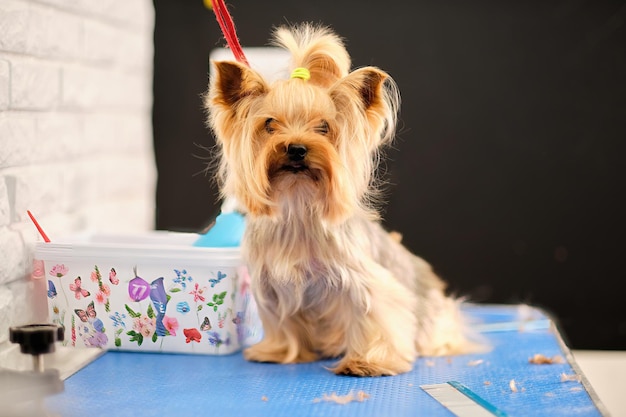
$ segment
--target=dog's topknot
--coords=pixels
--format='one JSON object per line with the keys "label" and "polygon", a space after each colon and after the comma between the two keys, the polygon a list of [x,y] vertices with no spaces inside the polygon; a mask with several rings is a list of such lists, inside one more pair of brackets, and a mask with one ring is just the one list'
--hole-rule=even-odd
{"label": "dog's topknot", "polygon": [[292,54],[292,66],[307,68],[311,75],[310,82],[325,87],[329,87],[339,79],[345,77],[350,72],[351,61],[341,38],[329,28],[309,23],[305,23],[297,26],[287,27],[280,27],[275,30],[272,44],[286,49]]}

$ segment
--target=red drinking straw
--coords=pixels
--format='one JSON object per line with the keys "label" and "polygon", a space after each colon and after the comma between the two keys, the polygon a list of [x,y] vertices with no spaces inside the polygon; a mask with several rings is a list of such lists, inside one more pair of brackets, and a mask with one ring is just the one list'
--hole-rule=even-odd
{"label": "red drinking straw", "polygon": [[32,213],[28,210],[27,211],[27,212],[30,218],[34,224],[40,234],[46,243],[48,243],[51,241],[50,240],[35,218]]}

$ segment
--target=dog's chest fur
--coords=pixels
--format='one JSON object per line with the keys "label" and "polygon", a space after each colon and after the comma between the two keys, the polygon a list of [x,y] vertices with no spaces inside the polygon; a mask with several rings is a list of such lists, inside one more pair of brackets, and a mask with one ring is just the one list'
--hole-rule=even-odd
{"label": "dog's chest fur", "polygon": [[[284,222],[277,222],[267,219],[256,219],[248,223],[243,243],[244,252],[249,266],[258,302],[270,306],[279,321],[288,318],[297,322],[303,331],[302,335],[310,349],[319,352],[324,356],[338,356],[345,351],[344,333],[350,322],[349,315],[355,312],[344,307],[358,282],[349,279],[355,275],[355,268],[360,268],[354,254],[350,254],[348,248],[354,246],[345,244],[346,232],[343,227],[338,230],[331,230],[320,223],[304,225],[302,218]],[[360,305],[360,314],[364,314],[367,307],[365,302]]]}
{"label": "dog's chest fur", "polygon": [[269,280],[276,285],[293,286],[303,292],[310,286],[341,289],[341,269],[350,263],[346,253],[344,230],[333,230],[318,222],[296,218],[292,218],[284,221],[276,221],[269,219],[254,219],[249,222],[243,241],[244,255],[252,270],[253,275],[262,276],[264,280]]}

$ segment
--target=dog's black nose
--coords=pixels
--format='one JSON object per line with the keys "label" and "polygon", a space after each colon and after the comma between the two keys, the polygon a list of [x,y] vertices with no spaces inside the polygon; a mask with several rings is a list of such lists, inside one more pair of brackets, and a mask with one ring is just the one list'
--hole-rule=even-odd
{"label": "dog's black nose", "polygon": [[290,160],[290,161],[297,162],[302,161],[306,155],[307,151],[307,150],[306,146],[299,144],[290,144],[287,148],[287,154]]}

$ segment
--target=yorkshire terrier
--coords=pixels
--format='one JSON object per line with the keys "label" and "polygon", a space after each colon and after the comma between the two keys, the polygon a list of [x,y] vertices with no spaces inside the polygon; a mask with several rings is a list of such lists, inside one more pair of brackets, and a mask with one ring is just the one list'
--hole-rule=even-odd
{"label": "yorkshire terrier", "polygon": [[458,301],[445,295],[445,285],[425,261],[409,252],[399,241],[398,236],[387,232],[381,226],[375,204],[377,192],[376,168],[380,158],[380,149],[393,140],[400,98],[396,85],[386,72],[371,66],[350,71],[351,61],[342,40],[328,28],[304,24],[299,26],[277,28],[272,44],[289,50],[294,70],[290,78],[269,83],[256,71],[241,63],[224,61],[214,63],[205,103],[209,125],[217,139],[217,176],[223,198],[236,198],[246,216],[247,225],[242,241],[242,250],[252,278],[252,286],[264,331],[263,341],[244,350],[245,357],[250,361],[288,363],[310,362],[320,358],[340,358],[333,371],[338,374],[366,376],[393,375],[410,371],[417,355],[447,355],[467,352],[472,345],[465,336]]}

